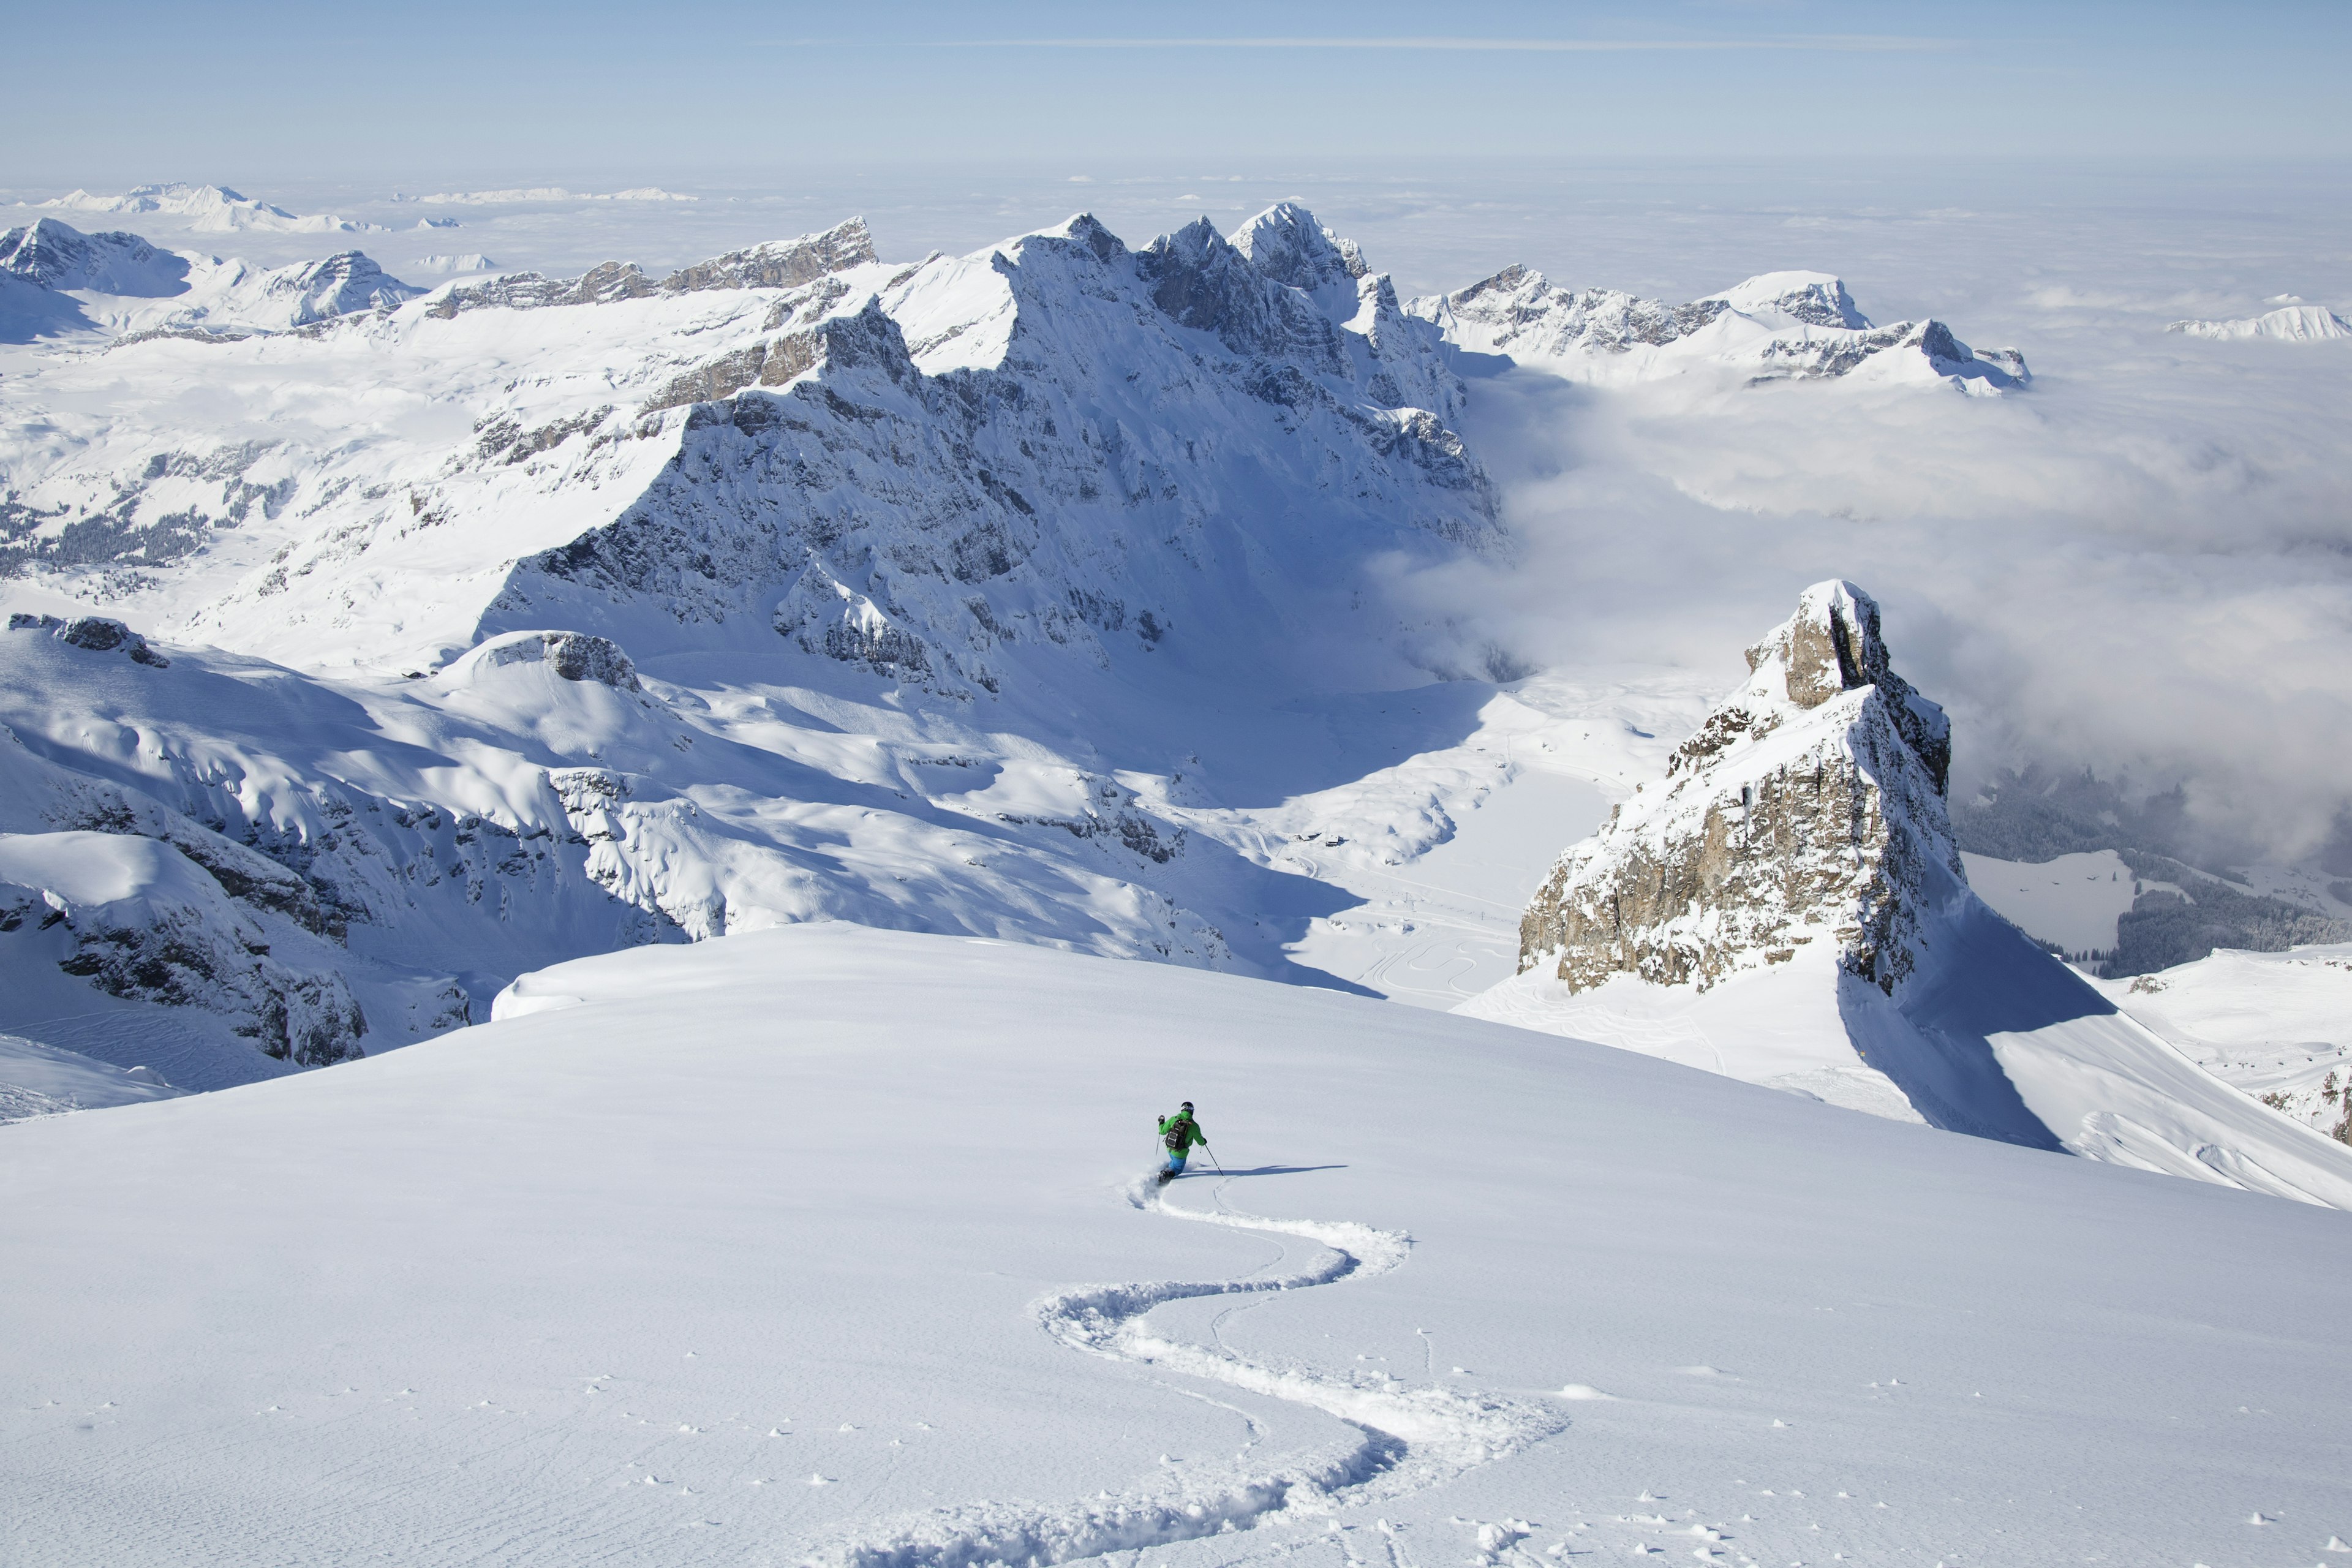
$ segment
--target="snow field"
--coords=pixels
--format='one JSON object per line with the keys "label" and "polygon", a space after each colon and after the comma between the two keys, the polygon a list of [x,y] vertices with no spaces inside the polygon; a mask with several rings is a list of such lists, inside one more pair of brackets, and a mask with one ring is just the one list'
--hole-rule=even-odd
{"label": "snow field", "polygon": [[11,1035],[0,1034],[0,1121],[176,1097],[181,1092],[152,1069],[140,1066],[126,1069]]}
{"label": "snow field", "polygon": [[2131,910],[2136,895],[2134,873],[2113,850],[2060,856],[2042,863],[2011,862],[1964,852],[1961,857],[1970,889],[1999,913],[2034,938],[2057,943],[2069,952],[2112,950],[2117,942],[2117,918]]}
{"label": "snow field", "polygon": [[[1887,1122],[1623,1053],[1350,997],[984,941],[807,925],[574,962],[518,982],[493,1023],[320,1074],[0,1130],[0,1245],[23,1287],[0,1294],[0,1417],[10,1553],[26,1562],[335,1560],[383,1552],[424,1563],[979,1563],[1011,1542],[1050,1561],[1169,1538],[1174,1515],[1220,1533],[1150,1548],[1162,1563],[1533,1563],[1564,1552],[1721,1552],[1724,1562],[2184,1560],[2231,1568],[2341,1537],[2352,1426],[2334,1394],[2352,1367],[2332,1309],[2352,1240],[2337,1213]],[[1194,1098],[1225,1168],[1146,1197],[1151,1113]],[[1428,1465],[1467,1431],[1496,1456]]]}
{"label": "snow field", "polygon": [[2340,1137],[2336,1129],[2352,1124],[2352,1102],[2346,1100],[2346,1086],[2352,1081],[2352,945],[2314,945],[2275,953],[2218,950],[2207,958],[2151,974],[2094,984],[2127,1015],[2217,1077],[2321,1131]]}

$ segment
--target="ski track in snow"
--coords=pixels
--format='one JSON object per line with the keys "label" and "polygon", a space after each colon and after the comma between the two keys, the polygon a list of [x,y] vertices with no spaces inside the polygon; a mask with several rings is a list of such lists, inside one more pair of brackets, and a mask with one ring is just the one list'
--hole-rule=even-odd
{"label": "ski track in snow", "polygon": [[[1262,1296],[1376,1277],[1400,1268],[1410,1255],[1411,1237],[1352,1222],[1274,1218],[1222,1209],[1227,1178],[1217,1184],[1219,1212],[1176,1207],[1138,1182],[1124,1194],[1134,1207],[1189,1221],[1312,1240],[1326,1258],[1307,1269],[1278,1276],[1206,1281],[1135,1281],[1082,1286],[1045,1299],[1034,1309],[1041,1327],[1076,1351],[1172,1372],[1323,1411],[1356,1430],[1350,1440],[1305,1451],[1275,1467],[1254,1469],[1241,1462],[1076,1503],[990,1502],[937,1510],[861,1532],[809,1560],[830,1568],[971,1568],[989,1563],[1059,1563],[1247,1530],[1274,1519],[1330,1514],[1340,1504],[1389,1499],[1424,1489],[1513,1453],[1566,1428],[1567,1419],[1547,1406],[1436,1385],[1402,1385],[1387,1376],[1343,1377],[1302,1365],[1277,1368],[1253,1362],[1226,1348],[1213,1324],[1213,1347],[1171,1341],[1151,1331],[1144,1321],[1155,1307],[1180,1300],[1217,1296]],[[1227,1405],[1251,1427],[1244,1459],[1265,1435],[1263,1424],[1240,1408]]]}

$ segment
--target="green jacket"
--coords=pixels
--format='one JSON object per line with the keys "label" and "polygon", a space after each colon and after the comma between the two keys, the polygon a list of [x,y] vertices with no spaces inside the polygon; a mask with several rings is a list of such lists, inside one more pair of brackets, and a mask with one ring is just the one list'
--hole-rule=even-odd
{"label": "green jacket", "polygon": [[1162,1146],[1176,1153],[1186,1152],[1192,1146],[1205,1146],[1208,1142],[1196,1121],[1181,1111],[1172,1116],[1159,1118],[1158,1125]]}

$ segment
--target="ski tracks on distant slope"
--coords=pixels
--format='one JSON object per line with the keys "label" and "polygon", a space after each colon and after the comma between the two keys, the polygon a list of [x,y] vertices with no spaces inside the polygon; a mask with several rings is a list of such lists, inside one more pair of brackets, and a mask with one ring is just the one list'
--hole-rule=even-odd
{"label": "ski tracks on distant slope", "polygon": [[1401,1267],[1410,1255],[1410,1237],[1354,1223],[1286,1219],[1174,1207],[1138,1184],[1127,1195],[1136,1207],[1182,1220],[1311,1239],[1328,1253],[1316,1267],[1287,1275],[1204,1282],[1131,1282],[1080,1287],[1045,1299],[1034,1309],[1041,1327],[1072,1348],[1108,1359],[1144,1364],[1321,1410],[1355,1429],[1348,1440],[1293,1455],[1286,1462],[1254,1470],[1243,1461],[1079,1503],[1051,1505],[1010,1501],[941,1509],[862,1531],[809,1559],[832,1568],[970,1568],[991,1563],[1056,1563],[1249,1529],[1275,1515],[1328,1513],[1342,1503],[1374,1500],[1423,1489],[1527,1447],[1567,1426],[1566,1418],[1549,1406],[1432,1384],[1408,1385],[1384,1374],[1339,1375],[1303,1365],[1277,1367],[1256,1363],[1226,1349],[1172,1341],[1153,1331],[1144,1321],[1155,1307],[1181,1300],[1285,1292],[1375,1277]]}

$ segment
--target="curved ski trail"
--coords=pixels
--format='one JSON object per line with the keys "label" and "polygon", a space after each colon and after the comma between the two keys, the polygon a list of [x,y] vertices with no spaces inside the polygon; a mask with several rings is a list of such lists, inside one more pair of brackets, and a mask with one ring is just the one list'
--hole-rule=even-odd
{"label": "curved ski trail", "polygon": [[1253,1362],[1225,1348],[1173,1341],[1150,1330],[1144,1319],[1157,1306],[1181,1300],[1284,1292],[1376,1277],[1400,1268],[1410,1255],[1411,1237],[1348,1221],[1297,1220],[1174,1207],[1138,1184],[1126,1194],[1133,1206],[1188,1221],[1307,1238],[1327,1249],[1328,1258],[1307,1269],[1280,1276],[1200,1282],[1138,1281],[1084,1286],[1046,1298],[1034,1308],[1039,1324],[1066,1345],[1092,1355],[1165,1369],[1323,1411],[1355,1429],[1350,1436],[1258,1470],[1238,1461],[1076,1504],[1049,1505],[1008,1500],[936,1510],[864,1531],[808,1560],[830,1568],[976,1568],[984,1564],[1052,1564],[1249,1529],[1279,1516],[1327,1515],[1344,1503],[1369,1502],[1418,1490],[1513,1453],[1565,1427],[1568,1421],[1549,1406],[1433,1384],[1405,1385],[1386,1373],[1341,1375],[1300,1364],[1279,1368]]}

